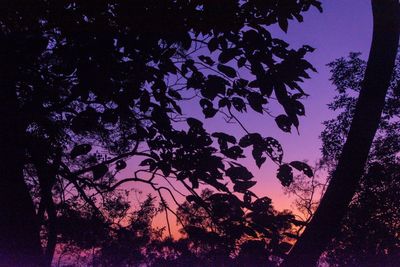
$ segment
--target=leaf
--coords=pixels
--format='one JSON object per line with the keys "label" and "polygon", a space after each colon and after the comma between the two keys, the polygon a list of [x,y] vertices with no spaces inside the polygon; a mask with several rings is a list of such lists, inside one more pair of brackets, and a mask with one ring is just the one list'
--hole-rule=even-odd
{"label": "leaf", "polygon": [[257,133],[251,133],[242,137],[239,142],[239,145],[244,148],[254,144],[258,143],[263,140],[262,139],[261,135]]}
{"label": "leaf", "polygon": [[288,116],[282,114],[276,117],[275,120],[279,128],[285,132],[291,132],[291,128],[292,122]]}
{"label": "leaf", "polygon": [[252,173],[248,171],[245,167],[241,166],[237,166],[235,167],[230,167],[230,168],[226,170],[225,174],[234,182],[238,180],[249,180],[254,177]]}
{"label": "leaf", "polygon": [[92,170],[93,175],[93,179],[96,180],[97,180],[103,177],[108,171],[108,167],[106,165],[102,164],[95,166]]}
{"label": "leaf", "polygon": [[155,161],[152,159],[146,159],[142,161],[139,165],[140,166],[150,166],[155,164]]}
{"label": "leaf", "polygon": [[200,104],[202,108],[203,113],[205,116],[205,118],[210,118],[215,116],[215,115],[218,111],[219,110],[215,109],[214,110],[213,103],[207,99],[204,98],[200,100]]}
{"label": "leaf", "polygon": [[293,161],[289,163],[289,164],[296,169],[303,172],[306,176],[311,177],[313,176],[313,172],[310,166],[307,164],[303,162],[297,161]]}
{"label": "leaf", "polygon": [[270,198],[266,197],[261,197],[263,198],[258,198],[257,200],[253,202],[252,207],[253,210],[257,212],[261,212],[268,209],[270,206],[272,202]]}
{"label": "leaf", "polygon": [[244,193],[246,192],[252,187],[256,184],[256,181],[236,181],[234,186],[233,189],[234,191]]}
{"label": "leaf", "polygon": [[239,158],[243,158],[243,151],[241,147],[237,146],[232,146],[232,147],[225,149],[221,151],[224,155],[230,158],[235,160]]}
{"label": "leaf", "polygon": [[266,160],[266,158],[262,156],[263,152],[261,148],[257,146],[254,146],[253,150],[252,151],[253,158],[255,159],[256,163],[256,165],[260,168],[262,165]]}
{"label": "leaf", "polygon": [[116,163],[116,168],[118,171],[126,168],[127,166],[126,162],[122,160],[118,160]]}
{"label": "leaf", "polygon": [[286,187],[290,185],[293,181],[293,174],[292,169],[288,164],[284,164],[279,167],[277,177],[280,181],[282,185]]}
{"label": "leaf", "polygon": [[288,27],[288,22],[287,18],[281,16],[279,17],[278,18],[278,23],[280,28],[286,33],[287,33]]}
{"label": "leaf", "polygon": [[230,106],[231,108],[231,103],[229,99],[225,97],[221,99],[220,99],[218,103],[218,107],[221,108],[227,106],[229,110]]}
{"label": "leaf", "polygon": [[79,156],[81,155],[85,155],[89,153],[91,151],[92,147],[90,144],[83,144],[79,145],[75,145],[70,154],[71,158],[74,159]]}
{"label": "leaf", "polygon": [[245,57],[241,57],[237,62],[238,69],[239,68],[240,68],[244,66],[247,60]]}
{"label": "leaf", "polygon": [[251,106],[253,110],[262,114],[263,112],[263,104],[267,104],[267,100],[263,98],[264,97],[260,94],[256,92],[250,92],[247,97],[250,106]]}
{"label": "leaf", "polygon": [[235,137],[222,132],[216,132],[212,134],[213,137],[224,140],[224,141],[234,144],[236,144],[236,139]]}
{"label": "leaf", "polygon": [[283,157],[283,150],[281,144],[275,139],[271,137],[268,137],[264,139],[265,146],[265,150],[266,150],[270,158],[274,161],[280,164],[281,164]]}
{"label": "leaf", "polygon": [[219,56],[218,59],[219,62],[223,64],[227,63],[233,59],[237,54],[237,50],[235,49],[227,49],[223,51],[222,51]]}
{"label": "leaf", "polygon": [[297,115],[302,116],[306,115],[305,114],[305,108],[303,104],[301,102],[297,101],[293,101],[292,105],[294,106],[294,109]]}
{"label": "leaf", "polygon": [[231,101],[231,102],[236,110],[240,112],[246,111],[246,107],[245,103],[242,98],[237,97],[233,97]]}
{"label": "leaf", "polygon": [[170,89],[168,91],[168,95],[178,100],[181,100],[182,98],[182,97],[176,90]]}
{"label": "leaf", "polygon": [[209,50],[211,53],[217,49],[218,47],[218,43],[219,43],[217,38],[213,37],[215,38],[211,38],[209,41],[207,45]]}
{"label": "leaf", "polygon": [[211,66],[213,66],[215,62],[210,57],[202,55],[201,54],[198,58],[203,62],[208,65]]}
{"label": "leaf", "polygon": [[202,111],[205,116],[205,118],[213,118],[216,114],[218,111],[217,109],[211,108],[206,108],[202,110]]}
{"label": "leaf", "polygon": [[252,195],[250,191],[247,191],[244,193],[243,200],[246,205],[250,205],[251,203]]}
{"label": "leaf", "polygon": [[220,64],[218,64],[217,69],[223,73],[227,76],[231,78],[235,78],[236,76],[236,72],[234,68],[233,70],[233,68],[226,65]]}
{"label": "leaf", "polygon": [[224,95],[226,90],[226,85],[230,83],[223,78],[215,75],[208,75],[206,82],[205,80],[205,84],[201,89],[201,95],[213,101],[218,94]]}
{"label": "leaf", "polygon": [[194,118],[190,118],[192,117],[188,118],[187,117],[187,121],[186,119],[188,125],[192,128],[202,128],[203,124],[202,122]]}

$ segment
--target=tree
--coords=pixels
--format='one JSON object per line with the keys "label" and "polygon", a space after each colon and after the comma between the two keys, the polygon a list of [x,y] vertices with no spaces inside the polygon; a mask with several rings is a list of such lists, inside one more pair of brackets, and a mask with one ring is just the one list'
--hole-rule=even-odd
{"label": "tree", "polygon": [[323,197],[319,206],[310,223],[290,253],[288,258],[282,266],[314,266],[329,242],[336,234],[345,215],[348,206],[355,192],[361,178],[372,142],[380,121],[381,114],[392,74],[399,40],[400,26],[400,4],[396,1],[389,0],[385,1],[378,1],[372,0],[372,5],[374,20],[373,39],[362,88],[356,106],[354,115],[346,142],[343,147],[339,161],[326,192]]}
{"label": "tree", "polygon": [[[263,114],[269,98],[274,94],[286,113],[276,117],[276,121],[281,130],[288,131],[299,124],[298,117],[304,115],[304,107],[300,101],[306,95],[299,84],[313,68],[303,57],[314,49],[308,46],[295,50],[289,48],[287,43],[272,37],[266,27],[276,22],[286,32],[290,18],[302,21],[302,14],[312,6],[322,9],[318,0],[260,2],[256,1],[142,1],[131,3],[120,1],[66,1],[7,1],[0,12],[2,49],[0,65],[2,93],[0,144],[3,150],[0,161],[0,258],[5,265],[41,266],[50,264],[57,236],[57,217],[62,210],[56,210],[70,199],[79,198],[101,218],[103,213],[96,205],[98,199],[127,182],[141,182],[153,187],[162,199],[161,192],[171,193],[171,189],[154,184],[155,177],[178,180],[191,194],[196,195],[195,189],[203,182],[221,191],[229,191],[222,179],[225,175],[231,178],[235,191],[245,193],[253,186],[252,175],[234,161],[243,156],[243,147],[253,147],[252,155],[260,167],[268,156],[281,166],[278,177],[285,184],[291,183],[291,167],[283,162],[283,150],[276,139],[253,134],[246,135],[237,146],[236,138],[224,133],[208,133],[199,119],[185,117],[182,102],[197,101],[206,119],[222,113],[229,120],[237,120],[235,114],[250,109]],[[142,169],[126,179],[117,179],[115,175],[127,167],[127,158],[142,158]],[[42,226],[47,227],[46,256],[42,255],[39,233]],[[239,73],[249,74],[250,80],[240,78]],[[213,139],[219,143],[219,150],[213,146]],[[181,126],[178,121],[185,121],[188,125]]]}
{"label": "tree", "polygon": [[[373,141],[364,172],[345,217],[341,223],[339,234],[331,241],[321,260],[335,266],[359,266],[396,265],[395,261],[398,257],[398,237],[399,227],[398,223],[400,215],[397,202],[399,187],[398,179],[399,163],[398,153],[400,152],[399,141],[399,102],[400,58],[397,54],[395,68],[386,98],[379,127]],[[328,65],[331,69],[331,80],[336,88],[338,94],[328,106],[332,111],[340,111],[335,118],[324,122],[325,128],[321,134],[322,144],[321,150],[323,157],[315,169],[314,175],[311,179],[302,175],[296,176],[293,183],[287,188],[287,192],[296,196],[295,204],[297,208],[304,216],[301,220],[308,222],[312,217],[320,201],[320,193],[325,191],[325,188],[336,165],[348,133],[356,105],[357,95],[361,89],[367,63],[360,58],[360,53],[350,53],[349,57],[338,59]],[[318,179],[317,170],[324,170],[324,175]],[[324,177],[327,172],[329,177]]]}
{"label": "tree", "polygon": [[[328,262],[335,266],[395,266],[400,252],[398,239],[400,211],[397,204],[399,188],[399,161],[398,154],[400,150],[399,143],[400,139],[399,104],[400,58],[398,53],[393,75],[385,101],[380,123],[369,154],[365,170],[359,185],[340,228],[340,232],[329,246],[325,257]],[[348,58],[341,58],[329,64],[332,74],[332,80],[339,94],[329,106],[331,110],[341,111],[336,118],[325,122],[326,129],[321,134],[323,144],[323,160],[335,165],[349,129],[349,122],[353,116],[356,102],[355,94],[360,91],[362,80],[365,70],[366,62],[360,59],[360,53],[351,53]]]}
{"label": "tree", "polygon": [[273,207],[271,201],[268,197],[257,198],[254,202],[250,200],[243,202],[233,194],[215,193],[209,190],[204,190],[200,199],[189,196],[187,201],[177,209],[178,216],[183,223],[182,233],[186,235],[190,249],[196,252],[202,266],[276,266],[280,260],[291,247],[292,235],[292,228],[297,222],[289,211],[277,212]]}

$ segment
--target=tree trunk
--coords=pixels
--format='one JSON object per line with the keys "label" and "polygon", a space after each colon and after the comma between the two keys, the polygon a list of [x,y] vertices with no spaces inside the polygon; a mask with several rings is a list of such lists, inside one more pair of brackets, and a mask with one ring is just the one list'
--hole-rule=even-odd
{"label": "tree trunk", "polygon": [[43,148],[46,147],[39,142],[38,143],[30,144],[34,146],[30,149],[29,154],[31,155],[37,174],[39,182],[40,188],[40,195],[41,199],[40,206],[38,216],[39,221],[42,223],[44,219],[44,213],[46,212],[48,217],[47,221],[48,225],[47,230],[47,243],[46,247],[44,251],[44,260],[43,267],[50,267],[52,262],[57,242],[57,236],[56,221],[57,217],[55,204],[53,199],[52,190],[56,180],[56,170],[58,166],[54,161],[51,165],[48,161],[47,156],[48,150],[43,151]]}
{"label": "tree trunk", "polygon": [[351,200],[354,195],[360,179],[364,172],[365,165],[374,136],[379,125],[382,110],[385,102],[385,98],[390,82],[399,43],[400,23],[400,5],[398,0],[372,0],[373,20],[373,39],[362,89],[360,93],[351,127],[336,168],[326,192],[312,220],[281,266],[286,267],[301,266],[308,267],[316,265],[320,256],[324,251],[327,245],[337,232]]}
{"label": "tree trunk", "polygon": [[[19,114],[19,110],[15,86],[16,77],[18,70],[15,64],[12,51],[3,48],[0,52],[0,149],[0,264],[2,266],[42,266],[41,261],[42,254],[39,233],[39,228],[37,223],[35,209],[27,186],[24,180],[23,170],[24,164],[24,128],[22,120]],[[1,43],[6,46],[7,38],[1,38]]]}

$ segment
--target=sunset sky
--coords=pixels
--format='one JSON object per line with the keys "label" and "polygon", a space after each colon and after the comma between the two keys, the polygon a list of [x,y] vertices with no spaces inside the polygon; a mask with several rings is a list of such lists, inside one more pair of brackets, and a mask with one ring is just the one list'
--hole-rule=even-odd
{"label": "sunset sky", "polygon": [[[351,52],[362,52],[362,58],[367,58],[371,40],[372,28],[372,14],[369,0],[324,0],[323,5],[324,13],[319,13],[315,8],[305,13],[304,23],[290,22],[287,35],[276,27],[270,29],[273,35],[286,41],[295,49],[307,44],[317,49],[306,58],[317,68],[318,73],[311,73],[311,79],[306,81],[303,87],[310,96],[304,102],[306,109],[306,116],[300,118],[300,134],[293,130],[291,134],[284,133],[276,126],[274,119],[266,115],[251,113],[245,114],[240,117],[247,129],[251,132],[258,132],[265,136],[271,136],[280,141],[284,150],[284,161],[289,162],[293,160],[307,160],[311,166],[320,158],[320,144],[319,135],[323,128],[322,122],[334,116],[332,112],[328,110],[327,105],[332,99],[335,94],[334,89],[329,80],[330,74],[326,64],[340,57],[346,56]],[[257,184],[252,190],[260,196],[269,196],[273,201],[274,207],[278,210],[291,209],[291,200],[284,194],[280,183],[275,176],[277,166],[268,160],[259,170],[256,166],[251,157],[240,162],[250,169],[256,178]],[[243,130],[237,125],[224,123],[219,119],[205,120],[205,127],[211,131],[223,131],[239,137],[244,135]],[[150,188],[140,184],[133,184],[128,186],[139,190],[143,190],[143,194],[152,192]],[[160,226],[165,226],[165,215],[157,217],[156,224]],[[175,218],[171,218],[174,233],[177,229],[175,222]],[[189,114],[194,111],[185,106],[184,113]],[[280,114],[271,109],[274,116]]]}

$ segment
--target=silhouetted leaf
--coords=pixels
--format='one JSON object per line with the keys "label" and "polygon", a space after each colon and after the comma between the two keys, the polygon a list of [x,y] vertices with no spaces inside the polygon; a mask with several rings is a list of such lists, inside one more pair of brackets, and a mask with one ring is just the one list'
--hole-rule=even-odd
{"label": "silhouetted leaf", "polygon": [[256,133],[251,133],[242,137],[239,142],[239,145],[244,148],[249,146],[252,145],[260,143],[263,140],[260,134]]}
{"label": "silhouetted leaf", "polygon": [[224,155],[232,159],[236,159],[235,160],[239,158],[243,158],[243,150],[238,146],[233,146],[229,148],[226,148],[220,151],[224,154]]}
{"label": "silhouetted leaf", "polygon": [[127,166],[126,162],[122,160],[118,160],[116,163],[116,169],[119,170],[125,169]]}
{"label": "silhouetted leaf", "polygon": [[250,191],[246,191],[243,196],[243,200],[246,205],[250,205],[251,204],[252,194],[251,195]]}
{"label": "silhouetted leaf", "polygon": [[223,64],[227,63],[228,62],[234,58],[237,54],[237,50],[235,49],[227,49],[223,51],[222,51],[219,56],[218,59],[219,62]]}
{"label": "silhouetted leaf", "polygon": [[218,47],[218,39],[214,37],[215,38],[211,38],[208,43],[208,48],[210,52],[211,52],[215,51]]}
{"label": "silhouetted leaf", "polygon": [[281,29],[286,33],[287,33],[288,27],[288,20],[284,17],[278,17],[278,23]]}
{"label": "silhouetted leaf", "polygon": [[271,137],[268,137],[264,139],[265,144],[265,148],[270,158],[274,161],[280,164],[281,164],[283,157],[283,150],[281,144],[275,139]]}
{"label": "silhouetted leaf", "polygon": [[290,185],[293,181],[293,177],[292,168],[287,164],[283,164],[279,167],[277,177],[280,181],[282,185],[286,187]]}
{"label": "silhouetted leaf", "polygon": [[247,59],[245,57],[241,57],[237,62],[237,64],[238,68],[239,68],[243,67],[246,63]]}
{"label": "silhouetted leaf", "polygon": [[234,136],[226,134],[227,133],[220,132],[216,132],[211,135],[216,138],[217,138],[226,142],[233,143],[231,144],[236,144],[236,138]]}
{"label": "silhouetted leaf", "polygon": [[253,176],[252,173],[248,171],[245,167],[241,166],[238,166],[234,167],[230,167],[230,168],[226,170],[225,174],[229,177],[230,177],[233,182],[237,181],[238,180],[249,180],[254,177]]}
{"label": "silhouetted leaf", "polygon": [[81,155],[85,155],[89,153],[91,151],[92,147],[90,144],[83,144],[79,145],[75,145],[70,154],[71,158],[74,159],[79,156]]}
{"label": "silhouetted leaf", "polygon": [[276,117],[275,120],[279,128],[285,132],[291,132],[291,128],[292,122],[288,116],[282,114]]}
{"label": "silhouetted leaf", "polygon": [[311,177],[313,176],[313,172],[310,166],[307,164],[303,162],[297,161],[293,161],[289,163],[289,164],[296,169],[303,172],[303,173],[309,177]]}
{"label": "silhouetted leaf", "polygon": [[226,75],[231,78],[235,78],[236,76],[236,72],[234,68],[233,70],[233,68],[226,65],[220,64],[218,64],[217,69]]}
{"label": "silhouetted leaf", "polygon": [[210,66],[213,66],[215,62],[209,57],[208,56],[200,55],[199,58],[201,61]]}
{"label": "silhouetted leaf", "polygon": [[262,95],[256,92],[250,92],[247,98],[249,102],[249,104],[252,108],[254,110],[262,114],[263,112],[263,104],[267,104],[267,100],[262,97]]}
{"label": "silhouetted leaf", "polygon": [[237,97],[233,97],[231,101],[231,102],[236,110],[240,112],[246,111],[246,106],[244,101],[243,100],[243,99]]}
{"label": "silhouetted leaf", "polygon": [[304,106],[301,102],[297,101],[294,101],[292,104],[294,107],[296,114],[300,116],[304,116],[305,114],[305,110]]}
{"label": "silhouetted leaf", "polygon": [[247,192],[247,190],[256,184],[256,181],[236,181],[234,187],[233,186],[234,191],[243,193]]}
{"label": "silhouetted leaf", "polygon": [[253,202],[252,207],[253,210],[257,212],[262,212],[266,210],[270,207],[272,202],[270,198],[266,197],[261,197],[263,198],[259,198]]}
{"label": "silhouetted leaf", "polygon": [[201,128],[203,127],[203,123],[200,121],[194,118],[187,118],[187,124],[192,128]]}
{"label": "silhouetted leaf", "polygon": [[178,100],[181,100],[182,98],[182,97],[176,90],[170,89],[168,91],[168,95],[169,95],[174,98]]}
{"label": "silhouetted leaf", "polygon": [[108,167],[105,165],[103,164],[95,166],[92,170],[93,176],[94,181],[95,180],[97,180],[103,177],[108,171]]}

